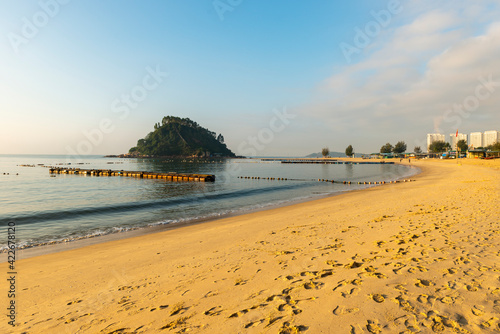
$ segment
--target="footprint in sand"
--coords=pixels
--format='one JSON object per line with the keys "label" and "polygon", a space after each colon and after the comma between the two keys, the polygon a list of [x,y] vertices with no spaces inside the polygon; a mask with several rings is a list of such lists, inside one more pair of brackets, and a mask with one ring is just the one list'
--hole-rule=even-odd
{"label": "footprint in sand", "polygon": [[67,305],[78,304],[76,303],[80,303],[84,300],[76,300],[74,301],[68,302]]}
{"label": "footprint in sand", "polygon": [[320,289],[324,284],[320,282],[309,281],[302,284],[301,286],[308,290],[313,289]]}
{"label": "footprint in sand", "polygon": [[165,304],[167,305],[161,305],[157,308],[154,308],[150,309],[150,313],[151,312],[155,311],[159,309],[161,310],[167,308],[168,308],[169,305]]}
{"label": "footprint in sand", "polygon": [[470,292],[474,292],[478,291],[479,285],[478,283],[474,282],[473,283],[466,285],[466,289]]}
{"label": "footprint in sand", "polygon": [[329,260],[325,262],[327,263],[326,264],[330,265],[334,267],[338,267],[343,265],[334,260]]}
{"label": "footprint in sand", "polygon": [[396,274],[399,275],[403,274],[402,273],[402,269],[406,266],[404,266],[394,269],[391,270]]}
{"label": "footprint in sand", "polygon": [[373,272],[375,273],[370,272],[366,273],[367,272],[358,274],[358,276],[362,277],[375,277],[379,279],[384,279],[388,278],[385,274],[378,272]]}
{"label": "footprint in sand", "polygon": [[239,317],[241,316],[249,312],[247,311],[249,310],[245,309],[240,311],[239,311],[232,314],[227,317],[230,318]]}
{"label": "footprint in sand", "polygon": [[179,314],[181,311],[186,310],[188,309],[185,307],[183,302],[180,302],[172,306],[172,309],[170,313],[170,316],[173,316]]}
{"label": "footprint in sand", "polygon": [[347,292],[343,292],[341,293],[342,297],[347,298],[352,297],[350,296],[355,296],[359,293],[360,289],[358,288],[353,288]]}
{"label": "footprint in sand", "polygon": [[495,300],[494,303],[495,305],[493,307],[494,311],[499,314],[500,314],[500,300]]}
{"label": "footprint in sand", "polygon": [[400,306],[404,311],[412,313],[415,311],[414,307],[401,295],[396,298]]}
{"label": "footprint in sand", "polygon": [[355,279],[351,281],[350,280],[350,284],[357,286],[363,285],[362,284],[363,281],[359,279]]}
{"label": "footprint in sand", "polygon": [[316,276],[318,272],[316,271],[303,271],[305,272],[301,272],[299,275],[303,277],[306,276],[311,276],[316,277]]}
{"label": "footprint in sand", "polygon": [[377,334],[382,332],[382,331],[379,326],[375,321],[368,320],[367,323],[366,327],[369,333]]}
{"label": "footprint in sand", "polygon": [[353,269],[361,267],[363,264],[364,263],[354,261],[354,262],[351,263],[344,266],[347,269]]}
{"label": "footprint in sand", "polygon": [[474,305],[471,309],[472,313],[476,316],[480,316],[484,314],[484,306],[478,306]]}
{"label": "footprint in sand", "polygon": [[186,323],[186,321],[191,317],[179,317],[179,318],[167,324],[160,328],[160,330],[171,329],[176,329],[176,328],[184,326]]}
{"label": "footprint in sand", "polygon": [[332,311],[334,315],[343,315],[353,313],[355,313],[359,311],[359,308],[353,307],[348,307],[339,305]]}
{"label": "footprint in sand", "polygon": [[453,274],[457,273],[457,269],[455,268],[449,268],[445,270],[445,274]]}
{"label": "footprint in sand", "polygon": [[366,332],[362,329],[361,325],[350,325],[350,329],[349,334],[362,334]]}
{"label": "footprint in sand", "polygon": [[201,298],[207,298],[212,297],[218,295],[218,292],[216,291],[209,291]]}
{"label": "footprint in sand", "polygon": [[278,333],[282,334],[293,333],[298,333],[304,331],[305,331],[309,328],[307,326],[299,325],[298,326],[292,325],[288,322],[284,322]]}
{"label": "footprint in sand", "polygon": [[348,284],[348,281],[346,280],[341,280],[343,281],[339,281],[337,286],[336,287],[331,290],[334,291],[335,291],[340,288]]}
{"label": "footprint in sand", "polygon": [[238,278],[237,280],[236,278],[234,285],[236,286],[243,285],[247,283],[247,280],[241,279],[243,278]]}
{"label": "footprint in sand", "polygon": [[482,265],[483,266],[481,266],[477,269],[480,271],[488,271],[492,269],[492,267]]}
{"label": "footprint in sand", "polygon": [[428,300],[429,296],[424,294],[417,296],[417,301],[424,304],[428,302]]}
{"label": "footprint in sand", "polygon": [[428,287],[434,285],[434,283],[429,280],[421,279],[417,279],[415,285],[415,286],[423,288],[424,287]]}
{"label": "footprint in sand", "polygon": [[449,296],[445,296],[447,297],[443,297],[439,299],[442,303],[447,304],[453,304],[454,302],[454,298],[453,298]]}
{"label": "footprint in sand", "polygon": [[458,265],[459,264],[469,264],[470,262],[470,260],[468,258],[462,256],[458,257],[458,258],[454,260],[454,263]]}
{"label": "footprint in sand", "polygon": [[487,321],[483,321],[485,322],[481,323],[481,327],[485,329],[489,329],[494,328],[494,326],[500,329],[499,325],[497,324],[495,325],[496,320],[498,320],[498,318],[494,317],[492,318],[491,318]]}
{"label": "footprint in sand", "polygon": [[365,267],[364,270],[367,272],[372,273],[376,271],[376,269],[372,266],[367,266],[369,267]]}
{"label": "footprint in sand", "polygon": [[379,294],[374,294],[372,295],[371,296],[371,297],[375,302],[380,303],[384,302],[385,299],[383,295]]}
{"label": "footprint in sand", "polygon": [[400,291],[407,292],[408,290],[403,286],[405,285],[399,284],[398,284],[393,288]]}
{"label": "footprint in sand", "polygon": [[118,304],[123,305],[121,304],[127,305],[130,300],[130,296],[125,296],[127,297],[122,297],[120,301],[118,301]]}
{"label": "footprint in sand", "polygon": [[205,315],[212,316],[216,316],[220,315],[223,310],[221,306],[217,306],[210,308],[211,309],[205,311],[204,314]]}
{"label": "footprint in sand", "polygon": [[85,313],[87,314],[83,314],[83,315],[71,318],[65,321],[66,324],[73,322],[85,316],[88,316],[92,314],[88,313]]}
{"label": "footprint in sand", "polygon": [[405,320],[405,325],[409,331],[410,332],[403,332],[406,333],[416,333],[420,332],[420,327],[418,326],[418,322],[415,316],[413,316],[409,319]]}

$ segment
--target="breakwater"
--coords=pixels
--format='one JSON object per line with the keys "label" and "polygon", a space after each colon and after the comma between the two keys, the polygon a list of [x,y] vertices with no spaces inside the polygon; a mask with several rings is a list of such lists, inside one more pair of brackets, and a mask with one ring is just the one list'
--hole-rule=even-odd
{"label": "breakwater", "polygon": [[340,164],[363,165],[370,165],[391,164],[395,163],[392,161],[352,161],[354,162],[342,160],[315,158],[261,158],[260,160],[264,162],[280,162],[284,164]]}
{"label": "breakwater", "polygon": [[160,173],[140,171],[134,171],[95,169],[64,168],[56,168],[52,167],[48,170],[50,174],[71,174],[93,176],[111,176],[134,177],[139,178],[162,179],[170,181],[182,181],[205,182],[215,182],[215,175],[207,174],[198,174],[168,173]]}
{"label": "breakwater", "polygon": [[[416,180],[411,179],[394,180],[388,181],[344,181],[325,179],[317,179],[318,182],[325,182],[352,185],[350,184],[377,185],[388,184],[406,182],[412,182]],[[238,178],[243,179],[259,180],[278,181],[317,181],[314,179],[301,179],[291,178],[269,177],[245,176],[238,176]]]}

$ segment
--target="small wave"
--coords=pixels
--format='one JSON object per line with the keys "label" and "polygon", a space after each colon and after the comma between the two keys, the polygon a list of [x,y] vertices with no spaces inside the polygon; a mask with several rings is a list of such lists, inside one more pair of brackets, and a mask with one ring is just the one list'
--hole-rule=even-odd
{"label": "small wave", "polygon": [[93,215],[123,213],[139,210],[162,208],[166,208],[178,205],[188,204],[192,203],[218,200],[222,200],[230,198],[238,198],[254,196],[265,193],[276,191],[299,188],[305,186],[302,184],[290,184],[263,188],[216,193],[210,193],[187,197],[176,198],[148,201],[123,203],[112,205],[96,207],[89,207],[67,210],[53,210],[27,215],[14,215],[7,217],[0,217],[0,220],[5,220],[14,221],[18,224],[34,224],[42,222],[72,219]]}
{"label": "small wave", "polygon": [[[140,227],[113,227],[106,230],[101,230],[93,231],[89,233],[81,235],[77,235],[69,237],[63,237],[50,240],[43,241],[43,240],[38,241],[30,240],[19,242],[16,246],[16,250],[21,250],[35,247],[66,243],[72,242],[80,240],[89,239],[103,236],[111,234],[118,233],[127,232],[135,230],[140,229]],[[2,246],[0,249],[0,253],[5,253],[10,249],[6,246]]]}

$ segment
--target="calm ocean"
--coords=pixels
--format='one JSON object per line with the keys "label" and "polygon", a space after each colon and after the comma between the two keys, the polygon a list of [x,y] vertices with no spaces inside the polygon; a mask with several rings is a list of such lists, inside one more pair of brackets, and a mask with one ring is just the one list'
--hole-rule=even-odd
{"label": "calm ocean", "polygon": [[[162,172],[197,173],[216,174],[216,182],[172,182],[154,179],[139,179],[127,177],[100,177],[62,174],[50,177],[48,168],[42,166],[67,166],[66,156],[32,155],[0,155],[0,222],[3,227],[0,231],[0,248],[5,249],[7,242],[7,222],[15,222],[17,246],[21,248],[55,242],[74,240],[160,225],[172,226],[176,223],[242,213],[275,205],[283,205],[293,201],[328,195],[368,187],[364,185],[348,185],[317,182],[318,179],[332,179],[346,181],[389,181],[410,176],[419,172],[416,168],[394,165],[362,165],[354,164],[324,165],[302,164],[282,164],[278,162],[262,162],[258,159],[232,159],[216,162],[196,163],[185,161],[170,161],[139,159],[118,159],[90,156],[72,162],[71,167]],[[251,180],[238,178],[238,176],[256,176],[295,179],[286,181]],[[23,167],[19,165],[35,165],[35,167]]]}

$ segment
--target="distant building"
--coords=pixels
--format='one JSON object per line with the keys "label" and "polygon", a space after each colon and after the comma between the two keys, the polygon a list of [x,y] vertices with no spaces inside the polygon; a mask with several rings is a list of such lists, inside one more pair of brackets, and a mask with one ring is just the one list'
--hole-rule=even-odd
{"label": "distant building", "polygon": [[454,134],[450,134],[450,143],[452,150],[456,150],[458,140],[459,141],[464,139],[467,144],[467,134],[458,133],[458,137],[455,132]]}
{"label": "distant building", "polygon": [[500,132],[492,130],[493,131],[485,131],[483,135],[483,146],[486,147],[490,145],[492,145],[500,141]]}
{"label": "distant building", "polygon": [[427,152],[431,151],[430,150],[430,146],[433,142],[440,141],[445,141],[445,135],[441,134],[427,134]]}
{"label": "distant building", "polygon": [[471,148],[474,148],[483,147],[483,134],[480,132],[472,132],[474,133],[470,133],[470,142],[469,144]]}

